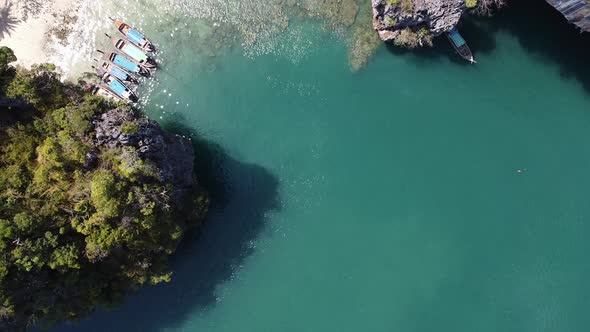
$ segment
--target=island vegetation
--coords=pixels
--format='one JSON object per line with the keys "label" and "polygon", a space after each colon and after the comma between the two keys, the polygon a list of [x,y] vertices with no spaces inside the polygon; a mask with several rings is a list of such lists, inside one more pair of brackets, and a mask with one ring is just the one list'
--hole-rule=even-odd
{"label": "island vegetation", "polygon": [[190,140],[164,132],[156,123],[127,107],[113,104],[85,92],[81,85],[61,83],[59,71],[50,64],[37,65],[30,69],[16,68],[9,64],[17,59],[10,49],[3,47],[0,51],[0,331],[22,331],[31,326],[80,318],[101,306],[107,307],[118,303],[126,293],[142,285],[151,285],[171,280],[171,273],[167,265],[167,257],[174,252],[185,231],[202,220],[208,208],[208,196],[198,185],[192,172],[194,155]]}

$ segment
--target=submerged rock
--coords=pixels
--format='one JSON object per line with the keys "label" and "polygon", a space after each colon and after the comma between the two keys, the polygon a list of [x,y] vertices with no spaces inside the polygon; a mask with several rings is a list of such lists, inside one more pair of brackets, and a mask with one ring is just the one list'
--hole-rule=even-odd
{"label": "submerged rock", "polygon": [[348,52],[349,63],[352,71],[357,71],[367,64],[368,60],[375,52],[382,43],[382,42],[376,33],[370,27],[372,20],[372,14],[370,6],[363,6],[360,9],[350,37]]}
{"label": "submerged rock", "polygon": [[[422,31],[420,35],[416,34],[416,45],[422,45],[430,38],[441,34],[450,30],[458,23],[461,16],[467,8],[464,0],[372,0],[373,16],[373,27],[378,33],[381,39],[385,41],[395,41],[399,38],[408,38],[412,32],[417,32]],[[405,41],[400,41],[401,44],[405,44]]]}

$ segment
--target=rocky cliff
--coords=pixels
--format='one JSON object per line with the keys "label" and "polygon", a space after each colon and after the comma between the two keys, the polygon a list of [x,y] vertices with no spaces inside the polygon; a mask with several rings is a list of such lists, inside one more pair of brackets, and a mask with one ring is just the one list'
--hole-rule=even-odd
{"label": "rocky cliff", "polygon": [[[179,204],[187,192],[191,190],[195,184],[193,176],[194,152],[191,141],[181,136],[165,132],[154,120],[138,116],[126,109],[114,109],[103,114],[93,122],[95,137],[95,143],[97,147],[104,146],[109,148],[126,147],[132,147],[137,154],[129,154],[125,157],[129,159],[137,158],[151,161],[156,167],[157,177],[162,183],[171,183],[173,188],[172,197]],[[133,160],[128,160],[127,164],[132,164]]]}
{"label": "rocky cliff", "polygon": [[550,4],[562,13],[570,23],[572,23],[579,27],[583,31],[590,32],[590,2],[587,0],[545,0]]}
{"label": "rocky cliff", "polygon": [[[382,41],[391,41],[398,45],[410,48],[427,44],[431,44],[432,37],[448,31],[458,23],[463,13],[470,7],[475,14],[492,15],[495,9],[503,6],[506,2],[502,0],[416,0],[372,0],[373,18],[373,26]],[[584,31],[590,31],[590,0],[545,0],[563,14],[569,22],[574,24]]]}
{"label": "rocky cliff", "polygon": [[385,41],[392,41],[409,47],[430,43],[431,36],[436,36],[448,31],[457,24],[461,16],[466,9],[465,0],[372,0],[373,14],[373,27],[378,33],[381,39]]}

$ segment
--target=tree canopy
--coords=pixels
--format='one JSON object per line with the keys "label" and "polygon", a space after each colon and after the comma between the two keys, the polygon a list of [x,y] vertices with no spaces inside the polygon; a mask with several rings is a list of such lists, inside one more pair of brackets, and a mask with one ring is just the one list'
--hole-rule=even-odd
{"label": "tree canopy", "polygon": [[[175,188],[158,177],[157,166],[147,159],[141,158],[135,148],[129,146],[110,148],[97,146],[94,141],[92,120],[113,107],[100,97],[88,95],[78,87],[61,83],[58,71],[51,65],[38,65],[29,70],[12,68],[9,63],[16,59],[10,48],[0,48],[0,92],[5,100],[18,100],[32,107],[32,111],[21,117],[1,116],[22,110],[0,106],[0,331],[19,331],[37,323],[49,323],[81,317],[99,307],[116,304],[126,292],[139,286],[169,281],[172,275],[167,266],[167,256],[173,252],[188,227],[202,220],[208,205],[207,195],[195,185],[193,192],[185,198],[186,204],[175,202],[168,193]],[[138,123],[131,122],[124,124],[124,130],[137,130]]]}

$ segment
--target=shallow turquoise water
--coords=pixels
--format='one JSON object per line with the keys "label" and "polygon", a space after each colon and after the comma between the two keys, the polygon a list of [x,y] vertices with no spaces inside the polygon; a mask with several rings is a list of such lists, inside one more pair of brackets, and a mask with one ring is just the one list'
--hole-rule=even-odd
{"label": "shallow turquoise water", "polygon": [[[240,48],[227,51],[214,58],[197,58],[189,46],[177,50],[161,71],[145,111],[166,126],[187,133],[195,132],[219,146],[210,148],[220,170],[215,173],[226,189],[202,232],[191,236],[173,259],[175,275],[171,283],[139,291],[117,310],[99,312],[82,322],[60,326],[55,331],[520,331],[585,331],[590,322],[587,309],[590,304],[589,218],[590,214],[590,92],[581,76],[560,52],[575,49],[564,36],[541,28],[542,22],[528,20],[529,28],[502,28],[511,15],[492,24],[470,25],[474,42],[479,64],[468,66],[446,55],[447,47],[413,54],[381,48],[365,69],[355,73],[350,71],[343,41],[309,21],[292,25],[298,37],[264,55],[246,56]],[[198,165],[205,171],[209,166],[202,159]],[[542,35],[533,40],[533,30]],[[561,42],[566,48],[551,48]]]}

